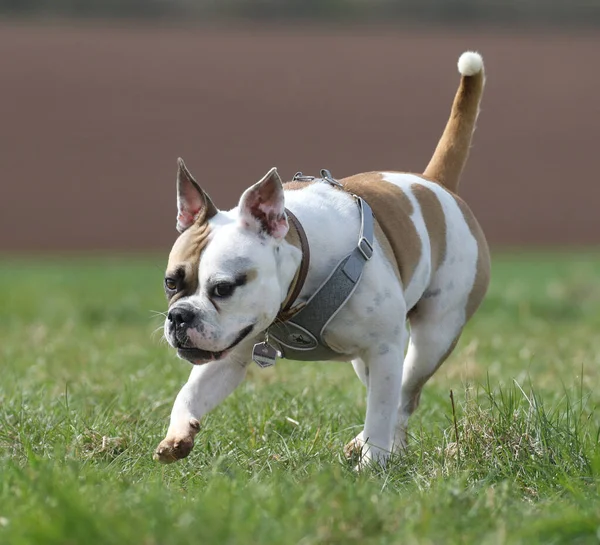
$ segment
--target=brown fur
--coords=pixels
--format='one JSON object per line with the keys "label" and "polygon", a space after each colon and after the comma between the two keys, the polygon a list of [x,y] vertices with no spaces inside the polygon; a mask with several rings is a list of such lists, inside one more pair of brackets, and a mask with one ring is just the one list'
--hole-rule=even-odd
{"label": "brown fur", "polygon": [[436,271],[445,259],[447,250],[446,245],[446,218],[440,202],[437,196],[431,189],[419,184],[413,184],[410,189],[419,203],[429,237],[431,249],[431,269],[432,273]]}
{"label": "brown fur", "polygon": [[300,190],[305,188],[315,182],[311,181],[301,181],[293,180],[283,184],[284,191],[285,190]]}
{"label": "brown fur", "polygon": [[359,174],[340,180],[345,189],[365,199],[371,207],[377,219],[377,223],[387,242],[382,243],[382,239],[378,239],[384,249],[393,254],[392,264],[396,265],[399,272],[402,284],[406,287],[410,282],[421,257],[421,240],[413,222],[410,217],[413,212],[412,203],[402,190],[393,184],[384,180],[380,172]]}
{"label": "brown fur", "polygon": [[[482,230],[470,209],[462,199],[455,197],[457,203],[462,212],[466,222],[478,245],[478,257],[476,267],[476,274],[473,286],[468,298],[465,310],[465,322],[471,318],[483,300],[488,288],[490,277],[490,258],[488,246]],[[461,335],[462,330],[460,330],[449,347],[437,363],[431,374],[427,377],[423,377],[422,381],[412,389],[413,396],[405,403],[410,415],[418,406],[421,390],[427,381],[440,367],[453,351]],[[409,315],[409,319],[411,323],[419,319],[418,304]]]}
{"label": "brown fur", "polygon": [[479,224],[470,209],[464,201],[458,197],[455,198],[463,214],[465,220],[477,242],[478,248],[478,254],[476,274],[472,290],[469,296],[466,308],[466,320],[470,319],[477,309],[483,300],[487,291],[489,285],[491,273],[490,252],[484,234]]}
{"label": "brown fur", "polygon": [[[399,281],[403,283],[403,277],[393,248],[378,219],[379,214],[376,209],[373,209],[375,214],[375,237],[381,246]],[[367,174],[359,174],[340,181],[345,185],[349,180],[356,194],[360,194],[360,186],[366,181],[376,183],[383,182],[381,174],[377,173],[371,173]],[[284,190],[300,190],[304,189],[314,182],[310,181],[305,182],[299,181],[292,181],[284,183]],[[409,282],[412,277],[416,263],[412,269],[408,266],[403,267],[404,280]],[[406,204],[412,214],[412,207],[409,200]],[[372,200],[367,199],[371,207],[373,207]],[[417,261],[420,256],[420,251],[417,256]],[[351,191],[350,187],[346,188]],[[396,216],[396,213],[391,216]]]}
{"label": "brown fur", "polygon": [[255,268],[251,268],[253,269],[249,269],[244,273],[246,276],[246,283],[250,283],[258,278],[258,270]]}
{"label": "brown fur", "polygon": [[[408,286],[421,257],[422,242],[410,217],[414,212],[412,204],[403,191],[393,184],[384,180],[382,174],[378,172],[357,174],[340,180],[346,190],[362,197],[369,203],[375,215],[375,236],[403,286]],[[411,188],[415,197],[419,202],[431,242],[431,252],[432,270],[436,270],[446,257],[446,228],[445,217],[440,203],[432,190],[415,183]],[[290,181],[284,184],[284,190],[302,190],[313,182]]]}
{"label": "brown fur", "polygon": [[485,80],[484,69],[472,76],[462,76],[459,87],[452,106],[450,117],[441,138],[427,167],[424,172],[425,176],[436,181],[453,192],[457,191],[461,174],[467,160],[477,117],[479,112],[479,107]]}
{"label": "brown fur", "polygon": [[381,226],[379,222],[375,218],[374,231],[375,239],[378,241],[384,253],[388,262],[390,263],[399,282],[402,284],[402,277],[396,257],[393,248],[388,239],[385,235]]}
{"label": "brown fur", "polygon": [[167,276],[176,276],[177,271],[181,270],[183,273],[183,288],[170,298],[169,305],[170,306],[179,299],[192,294],[196,292],[198,285],[198,277],[199,265],[201,254],[208,241],[210,231],[210,227],[203,214],[198,219],[198,221],[180,235],[175,242],[169,256],[167,268]]}

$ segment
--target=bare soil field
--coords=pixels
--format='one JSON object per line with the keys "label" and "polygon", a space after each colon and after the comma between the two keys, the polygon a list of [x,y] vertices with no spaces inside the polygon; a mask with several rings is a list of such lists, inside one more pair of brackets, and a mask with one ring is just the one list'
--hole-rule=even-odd
{"label": "bare soil field", "polygon": [[423,171],[445,123],[458,81],[455,61],[464,49],[475,49],[483,53],[489,78],[471,159],[462,181],[462,193],[479,217],[493,247],[594,245],[600,242],[600,188],[596,167],[600,118],[599,83],[600,34],[555,33],[433,28],[417,29],[233,28],[18,24],[0,23],[0,252],[166,250],[175,236],[175,159],[180,155],[220,208],[234,206],[241,191],[275,165],[287,179],[298,170],[311,174],[328,167],[336,177],[376,169]]}

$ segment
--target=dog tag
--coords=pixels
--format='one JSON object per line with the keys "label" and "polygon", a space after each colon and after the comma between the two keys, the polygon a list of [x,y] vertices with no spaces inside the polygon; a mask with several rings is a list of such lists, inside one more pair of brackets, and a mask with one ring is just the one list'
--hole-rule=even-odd
{"label": "dog tag", "polygon": [[273,366],[276,362],[277,357],[280,357],[280,352],[266,342],[262,342],[254,345],[252,353],[252,359],[259,367],[264,368],[268,367]]}

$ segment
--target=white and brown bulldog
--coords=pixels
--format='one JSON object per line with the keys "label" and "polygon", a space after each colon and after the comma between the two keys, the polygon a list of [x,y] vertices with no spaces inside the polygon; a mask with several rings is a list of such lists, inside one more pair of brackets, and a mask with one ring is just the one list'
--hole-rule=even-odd
{"label": "white and brown bulldog", "polygon": [[189,379],[176,398],[167,433],[154,454],[160,462],[172,462],[189,455],[203,416],[231,393],[243,381],[255,347],[275,323],[283,323],[304,307],[344,258],[356,250],[362,223],[357,197],[364,199],[374,213],[374,239],[354,291],[323,328],[320,342],[339,360],[351,361],[357,374],[367,389],[367,408],[364,429],[347,447],[348,453],[360,450],[362,462],[385,462],[392,451],[405,447],[408,418],[417,406],[423,386],[453,350],[466,323],[482,302],[489,282],[490,258],[484,235],[468,206],[456,194],[460,176],[467,159],[484,86],[483,60],[479,54],[466,51],[457,62],[461,78],[449,120],[433,156],[423,175],[398,172],[368,172],[340,180],[343,188],[319,179],[283,183],[275,169],[243,193],[238,206],[230,211],[219,211],[180,161],[177,180],[178,228],[181,234],[171,250],[164,284],[170,307],[164,327],[165,336],[180,357],[194,364]]}

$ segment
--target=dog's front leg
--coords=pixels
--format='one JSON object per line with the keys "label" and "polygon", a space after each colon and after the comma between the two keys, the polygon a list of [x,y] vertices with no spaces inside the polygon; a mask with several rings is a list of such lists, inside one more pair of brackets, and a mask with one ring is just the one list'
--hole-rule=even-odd
{"label": "dog's front leg", "polygon": [[367,401],[367,408],[365,424],[362,434],[363,443],[359,468],[372,462],[385,466],[388,458],[392,450],[394,433],[397,417],[397,409],[400,401],[405,340],[405,334],[399,343],[397,339],[393,344],[381,343],[365,358],[368,370]]}
{"label": "dog's front leg", "polygon": [[201,418],[225,399],[241,383],[245,376],[247,367],[247,361],[238,357],[230,356],[223,360],[213,362],[193,368],[188,381],[180,391],[175,401],[171,414],[170,422],[165,439],[159,444],[154,454],[154,459],[164,463],[171,463],[188,456],[194,446],[194,439],[200,428]]}

